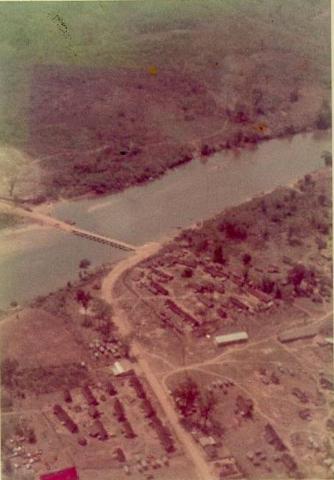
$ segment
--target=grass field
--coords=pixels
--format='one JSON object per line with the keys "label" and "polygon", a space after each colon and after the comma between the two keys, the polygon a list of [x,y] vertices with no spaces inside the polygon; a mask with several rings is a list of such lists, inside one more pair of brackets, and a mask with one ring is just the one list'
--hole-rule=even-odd
{"label": "grass field", "polygon": [[315,128],[324,102],[329,102],[330,80],[330,18],[328,1],[300,1],[286,2],[264,1],[206,1],[145,1],[135,2],[83,2],[7,3],[2,6],[0,18],[0,133],[3,143],[25,150],[34,157],[47,159],[40,164],[43,174],[42,183],[48,196],[75,196],[91,192],[98,194],[117,191],[159,176],[167,169],[189,160],[194,149],[201,149],[203,143],[208,143],[211,151],[289,133]]}

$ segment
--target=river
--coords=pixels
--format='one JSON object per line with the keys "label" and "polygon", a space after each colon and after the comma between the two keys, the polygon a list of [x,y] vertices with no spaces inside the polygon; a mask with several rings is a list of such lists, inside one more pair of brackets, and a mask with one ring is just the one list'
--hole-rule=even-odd
{"label": "river", "polygon": [[[261,143],[255,151],[244,150],[237,156],[231,152],[220,152],[211,157],[205,164],[198,159],[168,172],[160,179],[141,187],[132,187],[121,193],[101,198],[57,202],[50,211],[51,215],[64,220],[73,220],[81,227],[117,239],[137,245],[150,241],[156,241],[196,222],[213,216],[227,207],[238,204],[260,193],[272,190],[280,185],[285,185],[324,165],[320,154],[325,150],[331,150],[331,136],[327,133],[321,134],[300,134],[288,139],[277,139]],[[22,303],[61,287],[68,281],[76,278],[79,270],[78,265],[81,258],[88,258],[94,266],[116,261],[129,254],[113,248],[66,234],[57,230],[42,228],[16,229],[1,236],[0,241],[2,253],[0,261],[0,277],[3,285],[0,291],[0,309],[6,309],[12,300]]]}

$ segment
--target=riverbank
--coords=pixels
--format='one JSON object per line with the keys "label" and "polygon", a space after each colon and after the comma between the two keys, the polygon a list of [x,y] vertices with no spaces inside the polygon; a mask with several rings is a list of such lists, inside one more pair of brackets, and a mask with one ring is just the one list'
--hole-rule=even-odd
{"label": "riverbank", "polygon": [[[321,167],[325,161],[321,158],[322,151],[331,149],[331,138],[326,134],[320,135],[297,135],[289,140],[274,140],[262,143],[256,151],[243,150],[238,157],[231,153],[212,155],[205,164],[198,159],[169,172],[160,179],[143,187],[133,187],[104,199],[86,199],[79,201],[63,201],[52,204],[47,213],[55,219],[75,222],[78,227],[137,246],[153,241],[160,241],[167,235],[174,236],[180,229],[214,216],[227,207],[239,204],[256,195],[290,183],[302,175]],[[82,258],[89,258],[94,266],[124,258],[123,252],[57,230],[44,228],[43,230],[36,228],[17,234],[13,231],[7,238],[8,255],[3,255],[0,262],[1,277],[7,279],[6,284],[0,293],[0,308],[6,309],[11,301],[26,302],[37,296],[59,288],[77,275],[77,266]],[[16,255],[9,255],[15,244],[23,245],[27,247],[15,251]],[[51,265],[46,271],[45,265]]]}

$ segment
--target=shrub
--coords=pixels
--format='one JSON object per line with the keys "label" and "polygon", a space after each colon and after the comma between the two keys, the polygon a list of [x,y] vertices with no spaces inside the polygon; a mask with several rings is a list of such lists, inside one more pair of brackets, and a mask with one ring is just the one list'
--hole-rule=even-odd
{"label": "shrub", "polygon": [[321,110],[316,121],[316,127],[321,130],[325,130],[330,128],[331,126],[331,109],[329,103],[325,101],[326,102],[323,102]]}
{"label": "shrub", "polygon": [[224,226],[224,230],[227,237],[234,240],[244,241],[247,237],[247,232],[246,228],[242,225],[239,225],[235,223],[229,222],[225,222]]}

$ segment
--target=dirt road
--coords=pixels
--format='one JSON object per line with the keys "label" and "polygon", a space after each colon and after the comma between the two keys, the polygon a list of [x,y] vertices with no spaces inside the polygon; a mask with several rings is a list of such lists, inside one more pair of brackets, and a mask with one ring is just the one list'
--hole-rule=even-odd
{"label": "dirt road", "polygon": [[[179,441],[183,447],[185,452],[194,465],[197,473],[198,480],[214,480],[214,475],[209,465],[206,461],[201,450],[190,435],[180,425],[173,404],[162,384],[158,380],[145,357],[145,352],[137,341],[133,341],[131,348],[133,354],[137,359],[140,370],[150,385],[160,404]],[[101,287],[101,297],[108,303],[112,303],[114,313],[113,320],[119,329],[120,335],[128,335],[132,330],[124,312],[120,307],[117,300],[113,301],[113,289],[117,281],[124,272],[146,258],[156,253],[162,246],[158,243],[150,243],[138,249],[135,255],[120,262],[116,266],[104,280]]]}

